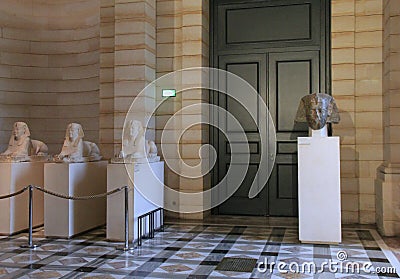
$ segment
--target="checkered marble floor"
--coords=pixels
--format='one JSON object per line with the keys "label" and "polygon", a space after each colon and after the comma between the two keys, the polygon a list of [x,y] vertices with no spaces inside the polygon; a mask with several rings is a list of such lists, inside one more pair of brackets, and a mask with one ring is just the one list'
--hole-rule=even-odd
{"label": "checkered marble floor", "polygon": [[[400,272],[400,262],[374,229],[343,228],[343,243],[339,245],[300,244],[298,240],[298,231],[296,227],[201,224],[168,225],[164,232],[157,233],[155,238],[146,240],[141,247],[129,252],[124,252],[114,249],[118,244],[105,241],[105,229],[98,229],[69,240],[44,238],[42,229],[35,230],[34,243],[42,245],[34,250],[21,249],[20,245],[27,243],[27,234],[0,238],[0,278],[194,278],[276,278],[280,279],[291,278],[399,278],[398,274],[389,272],[377,274],[373,272],[380,268],[394,267]],[[253,263],[249,272],[240,272],[218,266],[222,260],[231,259],[246,259]],[[344,267],[348,263],[370,264],[370,272],[351,270],[347,272],[339,267],[340,262]],[[294,273],[289,270],[308,262],[314,262],[319,273],[307,272]],[[338,271],[332,272],[325,263],[337,262]],[[336,256],[344,251],[348,258],[339,262]]]}

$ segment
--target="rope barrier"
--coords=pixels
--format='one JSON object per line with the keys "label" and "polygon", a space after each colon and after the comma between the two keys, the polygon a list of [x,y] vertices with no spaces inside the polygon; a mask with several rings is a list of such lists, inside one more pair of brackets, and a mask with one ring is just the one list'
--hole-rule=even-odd
{"label": "rope barrier", "polygon": [[[21,194],[29,189],[29,230],[28,245],[21,245],[21,248],[25,248],[34,249],[41,245],[39,244],[33,244],[32,234],[33,218],[33,190],[35,189],[47,194],[60,198],[71,200],[88,200],[92,199],[103,198],[118,192],[124,191],[124,217],[125,237],[124,246],[120,248],[117,247],[118,250],[128,251],[134,248],[129,246],[129,223],[128,219],[129,215],[128,198],[128,191],[132,189],[127,186],[124,186],[105,193],[93,195],[77,197],[66,195],[61,194],[39,187],[40,186],[29,185],[18,191],[14,193],[9,194],[2,196],[0,196],[0,200],[10,198]],[[150,236],[154,237],[154,215],[156,211],[162,210],[163,209],[159,208],[150,212],[151,218],[151,226],[149,229]],[[162,222],[163,217],[161,217],[162,212],[160,211],[160,216],[161,226],[163,226]],[[141,246],[141,236],[139,236],[138,242]]]}
{"label": "rope barrier", "polygon": [[0,200],[3,199],[5,199],[13,197],[18,195],[21,194],[29,189],[29,186],[27,186],[22,189],[14,193],[8,194],[9,195],[0,196]]}
{"label": "rope barrier", "polygon": [[44,189],[38,186],[32,186],[36,189],[43,192],[44,193],[57,197],[65,199],[74,200],[87,200],[105,197],[121,191],[125,189],[125,185],[124,187],[117,188],[111,191],[105,193],[93,195],[78,197],[70,196],[57,193]]}
{"label": "rope barrier", "polygon": [[[87,200],[107,197],[108,196],[124,190],[125,204],[125,211],[124,215],[125,223],[125,239],[123,248],[118,247],[115,249],[126,251],[131,250],[134,248],[129,246],[129,225],[128,216],[129,212],[128,207],[128,192],[129,188],[128,186],[124,186],[105,193],[93,195],[77,197],[66,195],[61,194],[42,188],[38,186],[30,186],[26,187],[29,188],[31,193],[33,189],[35,189],[47,194],[60,198],[71,200]],[[28,245],[24,245],[23,248],[28,248],[33,249],[38,246],[32,244],[32,206],[30,206],[30,222],[29,241]],[[32,195],[30,195],[30,204],[32,204]]]}

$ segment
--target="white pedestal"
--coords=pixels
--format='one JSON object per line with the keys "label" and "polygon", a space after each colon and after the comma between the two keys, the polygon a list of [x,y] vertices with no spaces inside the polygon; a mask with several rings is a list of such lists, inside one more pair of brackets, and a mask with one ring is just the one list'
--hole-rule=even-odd
{"label": "white pedestal", "polygon": [[[16,192],[29,185],[43,186],[43,172],[44,162],[21,162],[17,163],[0,163],[0,196]],[[0,200],[0,234],[5,235],[13,234],[22,230],[28,229],[29,225],[28,220],[29,220],[28,191],[24,192],[24,193],[12,198]],[[33,226],[38,226],[43,224],[43,193],[38,191],[34,191],[33,216]]]}
{"label": "white pedestal", "polygon": [[304,243],[341,243],[341,220],[340,185],[340,160],[339,137],[323,137],[313,134],[313,137],[298,137],[298,185],[299,221],[299,240]]}
{"label": "white pedestal", "polygon": [[[45,236],[69,238],[75,235],[105,224],[106,222],[106,198],[100,198],[88,200],[69,200],[56,197],[46,194],[44,199],[45,211],[45,215],[44,230]],[[101,161],[97,162],[75,163],[49,163],[45,165],[44,172],[44,187],[48,190],[65,195],[80,197],[84,196],[100,194],[106,192],[106,177],[107,161]]]}
{"label": "white pedestal", "polygon": [[[107,168],[107,191],[124,186],[128,186],[135,189],[129,192],[129,231],[130,241],[137,240],[137,229],[138,217],[148,212],[163,206],[164,202],[164,162],[154,162],[147,164],[109,164]],[[107,202],[107,239],[114,241],[124,241],[124,193],[122,192],[108,197]],[[156,228],[160,227],[160,220],[156,217]],[[151,197],[153,202],[149,201],[146,197]],[[133,178],[135,188],[130,178]],[[142,194],[142,190],[146,191]]]}

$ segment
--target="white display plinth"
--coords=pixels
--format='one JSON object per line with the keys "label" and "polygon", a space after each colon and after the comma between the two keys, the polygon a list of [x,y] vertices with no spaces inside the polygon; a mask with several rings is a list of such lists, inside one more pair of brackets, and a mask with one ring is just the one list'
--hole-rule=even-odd
{"label": "white display plinth", "polygon": [[[20,162],[16,163],[0,163],[0,196],[16,192],[29,185],[43,186],[43,172],[44,162]],[[9,235],[29,228],[28,218],[29,214],[29,199],[28,191],[24,192],[24,193],[12,198],[0,200],[0,235]],[[33,226],[38,226],[43,224],[43,193],[38,191],[34,191],[33,200]]]}
{"label": "white display plinth", "polygon": [[[164,206],[164,162],[155,162],[151,163],[137,164],[132,163],[128,164],[109,164],[107,168],[107,192],[123,186],[128,186],[135,189],[129,192],[129,229],[130,241],[137,240],[137,225],[139,216],[158,208]],[[125,236],[124,225],[124,192],[120,192],[108,197],[107,202],[107,239],[113,241],[123,241]],[[160,220],[156,215],[155,226],[157,229],[160,225]],[[146,197],[150,197],[154,204],[147,199]],[[133,178],[134,186],[130,177]]]}
{"label": "white display plinth", "polygon": [[304,243],[341,243],[341,224],[340,167],[340,160],[339,137],[323,137],[324,133],[314,132],[312,137],[298,137],[298,192],[299,214],[299,240]]}
{"label": "white display plinth", "polygon": [[[86,200],[68,200],[46,194],[44,200],[45,209],[44,218],[44,230],[45,236],[69,238],[75,235],[105,224],[106,222],[106,198],[101,198]],[[106,193],[106,177],[107,161],[99,161],[97,162],[73,163],[49,163],[45,165],[44,172],[44,189],[54,192],[65,195],[78,197]]]}

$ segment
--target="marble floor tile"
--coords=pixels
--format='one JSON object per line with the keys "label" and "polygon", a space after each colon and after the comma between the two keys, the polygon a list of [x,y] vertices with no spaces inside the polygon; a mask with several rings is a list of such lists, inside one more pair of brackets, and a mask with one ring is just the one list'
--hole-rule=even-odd
{"label": "marble floor tile", "polygon": [[[297,220],[292,218],[243,218],[231,216],[209,218],[203,222],[183,220],[167,225],[164,232],[157,233],[154,239],[145,239],[142,246],[131,251],[125,252],[114,249],[121,244],[106,241],[104,228],[97,229],[71,239],[48,239],[43,236],[43,228],[36,229],[34,233],[34,243],[42,244],[39,248],[32,250],[21,249],[19,245],[27,243],[27,233],[0,238],[0,278],[8,279],[19,278],[135,278],[189,279],[222,278],[252,278],[301,279],[366,278],[370,279],[385,278],[399,278],[398,273],[389,272],[373,273],[384,268],[396,267],[400,269],[400,238],[381,238],[375,229],[367,226],[343,227],[343,242],[337,245],[301,244],[298,240]],[[370,264],[372,272],[348,273],[331,271],[326,266],[322,268],[320,273],[290,272],[289,264],[298,265],[313,261],[317,266],[327,261],[338,261],[337,254],[345,251],[346,257],[341,264]],[[252,272],[238,272],[234,270],[216,270],[218,264],[226,258],[251,259],[257,263]],[[286,267],[280,271],[277,267],[278,262]],[[257,269],[263,266],[266,261],[268,269]]]}

